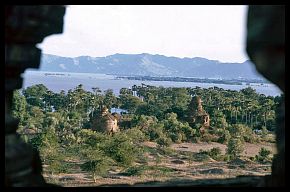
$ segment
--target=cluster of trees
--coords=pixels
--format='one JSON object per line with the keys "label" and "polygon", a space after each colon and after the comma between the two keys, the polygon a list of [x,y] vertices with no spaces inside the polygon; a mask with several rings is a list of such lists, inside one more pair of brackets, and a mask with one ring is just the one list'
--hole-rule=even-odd
{"label": "cluster of trees", "polygon": [[[281,96],[274,97],[256,93],[251,87],[239,91],[227,90],[216,87],[205,89],[199,87],[191,88],[169,88],[149,86],[142,84],[142,86],[133,86],[132,89],[122,88],[118,96],[114,95],[111,88],[103,92],[98,88],[93,88],[91,92],[84,90],[82,85],[78,85],[75,89],[56,93],[51,91],[42,84],[37,84],[22,90],[14,91],[13,115],[20,120],[18,132],[23,133],[28,129],[34,130],[36,137],[26,140],[39,149],[44,162],[49,165],[52,172],[62,172],[67,169],[61,162],[72,156],[77,156],[83,160],[82,169],[91,171],[95,180],[95,173],[106,174],[111,164],[125,167],[129,166],[141,156],[142,150],[141,141],[149,140],[157,142],[160,147],[168,146],[172,143],[206,141],[215,141],[228,144],[228,153],[231,159],[236,157],[243,151],[243,142],[257,142],[257,138],[252,129],[260,129],[264,132],[275,130],[275,110],[281,99]],[[129,113],[122,116],[130,124],[120,124],[121,132],[111,136],[95,132],[90,130],[92,122],[102,105],[110,109],[114,107],[124,109]],[[200,123],[191,127],[186,121],[189,110],[188,106],[193,95],[199,95],[203,101],[203,108],[209,113],[211,120],[211,129],[201,136],[199,131]]]}
{"label": "cluster of trees", "polygon": [[113,93],[113,91],[109,89],[102,93],[99,88],[93,88],[92,92],[84,90],[82,85],[77,86],[76,88],[67,92],[63,91],[59,93],[55,93],[49,90],[43,84],[39,84],[27,88],[22,91],[18,90],[14,92],[13,115],[20,120],[19,127],[20,129],[24,128],[31,128],[36,129],[39,131],[48,127],[54,127],[65,132],[89,127],[90,119],[94,117],[95,113],[103,104],[108,106],[110,108],[117,103],[117,99]]}
{"label": "cluster of trees", "polygon": [[[274,97],[256,93],[256,91],[250,87],[238,91],[232,90],[226,90],[216,87],[211,87],[207,89],[198,87],[192,88],[170,88],[146,86],[137,86],[131,91],[136,90],[136,95],[144,99],[143,100],[146,104],[141,107],[135,107],[136,111],[145,115],[154,115],[159,119],[169,112],[173,112],[177,114],[179,119],[183,119],[192,95],[197,95],[201,97],[203,102],[203,108],[209,113],[212,120],[211,122],[212,126],[217,127],[223,126],[224,123],[234,124],[239,123],[244,124],[251,127],[260,129],[263,125],[269,130],[275,130],[275,110],[282,97],[280,96]],[[129,93],[130,90],[124,88],[123,92]],[[147,110],[141,110],[143,109],[149,109]]]}
{"label": "cluster of trees", "polygon": [[275,110],[281,99],[281,96],[274,97],[256,93],[255,90],[249,87],[238,91],[230,90],[226,90],[216,87],[212,87],[207,89],[198,87],[192,88],[169,88],[149,86],[133,86],[132,89],[122,88],[119,96],[114,95],[113,91],[109,89],[103,92],[98,88],[93,88],[92,91],[85,91],[82,85],[78,85],[75,89],[56,93],[52,92],[42,84],[38,84],[25,89],[20,92],[20,90],[15,91],[14,98],[13,113],[20,121],[20,127],[34,127],[38,129],[49,126],[56,127],[89,128],[89,122],[99,110],[101,106],[105,106],[110,109],[113,107],[125,109],[129,113],[139,117],[142,115],[155,117],[159,120],[166,120],[166,114],[171,113],[175,113],[178,120],[183,121],[186,119],[186,115],[188,111],[188,105],[193,95],[197,95],[201,97],[203,102],[203,108],[209,113],[211,120],[211,126],[215,128],[223,128],[229,125],[236,124],[243,124],[254,129],[262,129],[263,126],[272,132],[275,128]]}

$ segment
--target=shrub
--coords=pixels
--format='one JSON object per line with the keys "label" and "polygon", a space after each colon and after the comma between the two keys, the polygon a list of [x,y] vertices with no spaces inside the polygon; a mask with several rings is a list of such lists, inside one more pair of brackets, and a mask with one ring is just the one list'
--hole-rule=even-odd
{"label": "shrub", "polygon": [[222,153],[221,155],[221,149],[218,147],[214,147],[216,148],[212,148],[209,152],[210,153],[208,153],[210,157],[216,160],[220,160],[221,158]]}
{"label": "shrub", "polygon": [[243,137],[246,142],[252,143],[257,142],[257,137],[256,139],[254,132],[253,134],[253,130],[249,127],[247,126],[244,126],[244,133]]}
{"label": "shrub", "polygon": [[126,176],[131,176],[138,175],[138,176],[142,175],[143,171],[144,173],[145,167],[143,166],[134,166],[127,168],[124,173],[121,173]]}
{"label": "shrub", "polygon": [[110,157],[115,160],[118,164],[125,167],[129,166],[135,161],[137,157],[141,155],[143,151],[142,147],[136,145],[131,141],[130,140],[126,134],[122,133],[116,133],[106,144],[102,145],[102,148],[106,155]]}
{"label": "shrub", "polygon": [[130,140],[131,141],[134,143],[138,143],[137,144],[144,141],[148,140],[148,139],[144,133],[140,130],[136,128],[131,128],[133,129],[126,129],[128,130],[124,131],[124,134],[126,134]]}
{"label": "shrub", "polygon": [[45,130],[40,134],[39,134],[35,137],[30,140],[29,142],[34,148],[39,149],[43,147],[57,148],[59,147],[58,138],[57,136],[54,128],[50,128]]}
{"label": "shrub", "polygon": [[253,132],[251,128],[245,125],[241,124],[234,124],[233,126],[229,127],[229,131],[232,137],[239,138],[240,138],[245,141],[251,143],[253,143],[257,141],[257,140],[254,133]]}
{"label": "shrub", "polygon": [[201,149],[198,153],[196,153],[192,156],[194,161],[198,161],[200,162],[207,161],[211,158],[210,157],[208,153],[208,151],[204,150]]}
{"label": "shrub", "polygon": [[226,162],[231,160],[231,159],[230,155],[226,154],[223,156],[223,160],[226,161]]}
{"label": "shrub", "polygon": [[252,157],[254,156],[248,158],[252,161],[253,161],[257,158],[256,157]]}
{"label": "shrub", "polygon": [[208,150],[203,150],[201,149],[198,154],[201,155],[206,155],[216,160],[221,160],[222,158],[221,149],[218,147],[214,147],[216,148],[213,148],[207,151]]}
{"label": "shrub", "polygon": [[66,163],[62,161],[58,160],[54,160],[53,162],[52,160],[47,169],[48,173],[49,171],[51,174],[58,173],[68,173],[68,171],[70,168],[69,164]]}
{"label": "shrub", "polygon": [[210,142],[214,140],[214,136],[208,133],[204,133],[206,134],[203,134],[201,139],[202,141],[210,143]]}
{"label": "shrub", "polygon": [[162,147],[159,152],[163,155],[172,156],[177,154],[175,150],[171,148],[167,147]]}
{"label": "shrub", "polygon": [[197,135],[197,130],[190,127],[188,123],[187,122],[183,124],[185,126],[182,126],[182,131],[184,136],[183,140],[189,141],[193,139],[192,138],[196,135]]}
{"label": "shrub", "polygon": [[266,149],[267,148],[262,147],[259,152],[259,154],[255,156],[255,160],[258,162],[263,163],[269,162],[271,160],[270,157],[271,151]]}
{"label": "shrub", "polygon": [[102,158],[102,159],[90,161],[88,161],[82,164],[81,167],[82,170],[91,172],[93,177],[94,182],[96,182],[96,175],[105,176],[107,175],[109,167],[107,160]]}
{"label": "shrub", "polygon": [[223,130],[221,133],[221,135],[217,141],[218,142],[224,144],[228,142],[231,137],[230,132],[227,130]]}
{"label": "shrub", "polygon": [[80,129],[76,134],[77,139],[81,145],[82,144],[86,144],[92,146],[97,146],[101,144],[110,139],[110,136],[109,136],[105,134],[101,133],[88,129]]}
{"label": "shrub", "polygon": [[165,131],[167,135],[168,134],[172,141],[176,143],[180,143],[183,141],[188,141],[193,139],[193,137],[198,136],[197,131],[196,129],[191,128],[187,122],[181,122],[177,119],[177,115],[174,113],[168,113],[165,115],[165,119],[161,122],[164,124],[164,133]]}
{"label": "shrub", "polygon": [[193,137],[191,141],[194,143],[200,143],[201,142],[201,138],[197,136]]}
{"label": "shrub", "polygon": [[266,127],[264,126],[262,126],[262,138],[266,138],[268,133],[268,131]]}
{"label": "shrub", "polygon": [[171,145],[172,143],[171,139],[166,137],[167,136],[163,136],[161,137],[156,140],[157,144],[161,147],[167,147]]}
{"label": "shrub", "polygon": [[241,124],[235,124],[231,126],[230,125],[229,129],[228,129],[231,136],[237,138],[237,137],[241,137],[244,136],[245,130],[245,125]]}
{"label": "shrub", "polygon": [[132,125],[141,129],[142,130],[146,131],[151,127],[157,124],[158,121],[156,117],[154,116],[150,116],[143,115],[139,116],[134,116],[134,118],[132,120]]}
{"label": "shrub", "polygon": [[227,148],[227,154],[229,155],[230,159],[234,159],[238,157],[243,151],[244,150],[243,141],[239,138],[231,138],[228,143]]}
{"label": "shrub", "polygon": [[61,137],[61,143],[64,145],[69,146],[74,144],[77,143],[77,139],[73,133],[68,133],[64,135]]}
{"label": "shrub", "polygon": [[171,173],[176,171],[175,169],[166,167],[158,166],[150,166],[152,167],[148,167],[148,169],[154,171],[152,174],[153,174],[153,176],[158,178],[160,177],[169,176]]}
{"label": "shrub", "polygon": [[210,156],[204,153],[196,153],[193,157],[194,161],[202,162],[210,160]]}
{"label": "shrub", "polygon": [[55,133],[55,129],[51,128],[46,130],[41,134],[40,134],[31,140],[33,146],[39,150],[39,153],[42,161],[46,164],[50,166],[51,164],[51,172],[58,172],[58,166],[60,166],[58,162],[59,161],[63,161],[64,159],[64,152],[61,151],[62,149],[59,143],[58,144],[58,139]]}
{"label": "shrub", "polygon": [[42,160],[47,166],[48,164],[47,171],[51,173],[51,174],[58,173],[67,173],[70,167],[65,161],[66,155],[66,151],[62,151],[62,148],[58,147],[44,146],[42,146],[39,151]]}
{"label": "shrub", "polygon": [[147,132],[144,133],[150,138],[150,141],[154,141],[160,137],[164,135],[164,125],[163,123],[159,123],[151,127],[149,127]]}
{"label": "shrub", "polygon": [[82,170],[90,172],[92,175],[94,182],[96,182],[96,177],[97,175],[101,176],[105,176],[108,173],[109,165],[113,163],[112,159],[104,154],[104,152],[99,149],[95,149],[89,146],[86,148],[81,149],[80,154],[85,161],[86,162],[82,164],[81,167]]}
{"label": "shrub", "polygon": [[181,133],[169,133],[169,136],[171,140],[175,143],[181,143],[182,141],[183,136],[182,135]]}

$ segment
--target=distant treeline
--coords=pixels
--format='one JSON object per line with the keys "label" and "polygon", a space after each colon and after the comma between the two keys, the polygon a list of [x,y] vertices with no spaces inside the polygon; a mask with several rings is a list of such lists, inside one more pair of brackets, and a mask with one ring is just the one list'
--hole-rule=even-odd
{"label": "distant treeline", "polygon": [[118,76],[115,78],[120,79],[136,80],[147,81],[167,81],[184,82],[188,82],[205,83],[224,84],[237,85],[241,85],[244,83],[261,83],[259,84],[270,83],[262,79],[213,79],[205,78],[177,77],[163,77],[143,76]]}

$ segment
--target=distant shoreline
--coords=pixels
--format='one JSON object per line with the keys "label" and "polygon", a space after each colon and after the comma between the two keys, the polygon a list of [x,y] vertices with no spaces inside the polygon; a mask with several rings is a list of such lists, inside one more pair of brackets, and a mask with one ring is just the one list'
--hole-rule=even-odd
{"label": "distant shoreline", "polygon": [[108,74],[87,73],[64,72],[59,72],[39,71],[29,70],[25,72],[27,73],[31,73],[30,72],[36,73],[43,74],[46,76],[70,76],[76,74],[76,75],[83,74],[81,75],[86,75],[89,77],[92,75],[98,75],[110,77],[117,80],[121,80],[123,79],[130,80],[151,81],[166,81],[181,82],[185,82],[206,83],[221,84],[232,85],[245,85],[243,84],[250,85],[251,83],[258,84],[259,84],[263,86],[267,86],[267,84],[271,84],[270,83],[262,79],[223,79],[211,78],[191,77],[177,77],[151,76],[131,76],[133,75],[128,76],[124,75]]}
{"label": "distant shoreline", "polygon": [[228,79],[230,80],[224,79],[216,79],[204,78],[184,77],[162,77],[142,76],[117,76],[117,79],[139,80],[144,81],[167,81],[182,82],[186,82],[205,83],[223,84],[232,85],[241,85],[246,84],[250,85],[250,83],[254,83],[262,85],[269,84],[263,80],[254,79]]}

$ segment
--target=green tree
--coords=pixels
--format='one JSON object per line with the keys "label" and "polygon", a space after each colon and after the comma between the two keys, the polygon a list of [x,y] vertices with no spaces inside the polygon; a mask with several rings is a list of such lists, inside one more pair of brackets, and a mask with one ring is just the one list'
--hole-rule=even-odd
{"label": "green tree", "polygon": [[239,91],[242,93],[247,97],[252,98],[254,98],[258,96],[258,95],[255,89],[251,88],[252,87],[249,87],[245,88]]}
{"label": "green tree", "polygon": [[44,98],[46,97],[46,95],[48,92],[49,91],[47,87],[46,87],[42,84],[38,84],[29,87],[23,90],[23,94],[25,97],[27,101],[27,103],[33,106],[36,106],[43,110],[45,110],[46,106]]}
{"label": "green tree", "polygon": [[111,139],[108,135],[98,132],[88,129],[81,129],[77,131],[76,136],[79,144],[90,145],[88,146],[95,147],[99,147],[107,144],[108,140]]}
{"label": "green tree", "polygon": [[139,116],[134,116],[134,118],[132,120],[132,126],[133,126],[137,127],[143,131],[145,131],[149,129],[151,127],[155,125],[158,121],[156,117],[154,116],[150,116],[143,115]]}
{"label": "green tree", "polygon": [[113,135],[113,136],[102,148],[106,155],[110,157],[121,166],[127,167],[131,165],[142,153],[142,148],[140,148],[140,146],[134,144],[126,134],[120,132]]}
{"label": "green tree", "polygon": [[235,124],[231,126],[228,128],[228,129],[232,137],[237,138],[241,138],[243,139],[245,132],[245,126],[242,124]]}
{"label": "green tree", "polygon": [[240,154],[244,151],[244,147],[243,142],[240,138],[236,138],[232,137],[229,141],[227,145],[227,154],[229,155],[230,159],[234,159],[238,157],[239,157]]}
{"label": "green tree", "polygon": [[21,94],[19,90],[15,90],[13,94],[12,109],[12,114],[15,118],[19,119],[19,126],[23,126],[24,125],[24,121],[27,116],[26,109],[27,111],[27,103],[25,97],[22,95]]}
{"label": "green tree", "polygon": [[68,99],[64,90],[61,90],[60,93],[52,93],[48,95],[50,96],[46,97],[45,96],[45,100],[48,100],[49,98],[49,101],[54,110],[58,111],[62,110],[67,111],[68,109]]}
{"label": "green tree", "polygon": [[137,97],[127,94],[121,94],[119,98],[120,102],[120,106],[123,110],[124,109],[128,110],[129,113],[135,113],[138,107],[144,103]]}
{"label": "green tree", "polygon": [[48,170],[51,174],[63,172],[67,172],[67,166],[65,162],[64,161],[66,157],[65,152],[61,147],[59,142],[54,128],[50,128],[45,130],[29,141],[32,145],[33,146],[39,150],[41,159],[44,164],[48,166]]}
{"label": "green tree", "polygon": [[106,176],[108,173],[110,166],[113,162],[113,160],[105,155],[103,151],[98,149],[95,149],[91,147],[86,147],[88,148],[82,149],[81,154],[84,159],[85,159],[85,163],[82,164],[81,167],[82,170],[90,172],[94,181],[95,183],[97,179],[96,175],[102,176]]}
{"label": "green tree", "polygon": [[228,130],[220,129],[219,132],[217,132],[220,137],[219,136],[218,142],[224,144],[228,143],[228,142],[231,137],[231,135],[229,131]]}
{"label": "green tree", "polygon": [[255,135],[254,134],[251,128],[246,125],[242,124],[235,124],[229,127],[229,131],[232,137],[239,138],[243,141],[244,141],[252,143],[256,141]]}
{"label": "green tree", "polygon": [[24,123],[26,127],[34,129],[38,132],[41,132],[43,127],[43,122],[45,117],[45,113],[37,106],[33,106],[29,105],[27,107],[27,118]]}
{"label": "green tree", "polygon": [[147,140],[147,138],[144,132],[143,133],[140,129],[136,128],[132,128],[132,129],[125,130],[124,133],[125,134],[128,136],[129,140],[135,144],[137,144],[137,145],[146,140]]}
{"label": "green tree", "polygon": [[147,131],[145,133],[150,139],[150,141],[154,141],[159,138],[164,136],[165,134],[164,124],[160,122],[160,123],[155,124],[149,127]]}
{"label": "green tree", "polygon": [[103,105],[104,105],[109,109],[113,108],[111,107],[117,104],[117,99],[115,95],[114,94],[112,89],[107,89],[109,90],[105,90],[105,92],[103,93],[105,93],[103,101]]}

